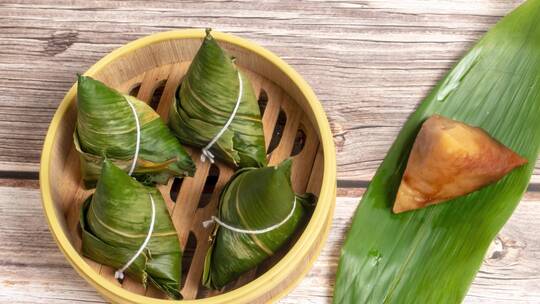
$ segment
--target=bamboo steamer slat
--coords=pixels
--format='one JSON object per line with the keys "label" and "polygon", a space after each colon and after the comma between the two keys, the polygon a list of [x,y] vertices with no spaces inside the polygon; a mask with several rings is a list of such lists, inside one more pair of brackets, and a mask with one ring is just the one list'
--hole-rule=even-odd
{"label": "bamboo steamer slat", "polygon": [[[295,286],[310,268],[320,251],[329,229],[335,202],[336,178],[335,152],[328,122],[320,104],[311,89],[297,73],[274,54],[248,41],[224,33],[212,32],[214,36],[228,53],[236,57],[239,66],[250,79],[263,109],[263,123],[269,162],[272,166],[289,157],[294,157],[292,176],[293,187],[297,193],[312,192],[319,196],[316,207],[305,228],[297,233],[290,242],[274,256],[220,291],[207,290],[200,284],[204,257],[209,245],[210,229],[204,229],[200,223],[216,213],[220,191],[234,172],[230,167],[218,162],[214,165],[200,161],[198,149],[188,149],[197,165],[196,176],[178,180],[172,179],[165,185],[158,186],[167,204],[185,256],[182,277],[182,303],[263,303],[275,301]],[[83,189],[79,169],[79,158],[71,141],[76,119],[75,97],[77,89],[73,86],[60,105],[51,123],[46,137],[41,160],[40,183],[44,210],[52,233],[60,248],[74,268],[107,299],[117,303],[170,303],[159,290],[151,287],[145,289],[139,282],[128,278],[121,284],[114,279],[114,269],[94,262],[79,255],[81,244],[78,217],[81,204],[92,191]],[[106,56],[85,73],[96,78],[121,91],[134,95],[150,104],[165,121],[177,87],[187,71],[190,62],[200,45],[205,32],[201,30],[188,30],[155,34],[130,43]]]}

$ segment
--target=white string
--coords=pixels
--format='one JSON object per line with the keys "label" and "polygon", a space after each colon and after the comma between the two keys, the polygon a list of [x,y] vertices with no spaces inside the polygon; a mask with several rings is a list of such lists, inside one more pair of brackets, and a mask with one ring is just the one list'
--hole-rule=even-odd
{"label": "white string", "polygon": [[137,258],[147,246],[150,240],[151,236],[153,232],[155,221],[155,203],[153,198],[151,194],[149,192],[148,196],[149,195],[151,203],[152,210],[152,214],[150,226],[146,237],[144,241],[138,250],[135,254],[122,268],[118,269],[115,273],[115,279],[119,280],[123,280],[124,278],[124,271],[131,266],[131,265]]}
{"label": "white string", "polygon": [[266,228],[262,229],[255,229],[253,230],[238,228],[225,223],[215,216],[212,216],[210,220],[205,221],[202,223],[204,228],[207,228],[214,222],[218,223],[221,226],[230,230],[238,233],[253,234],[261,234],[269,232],[274,230],[278,228],[287,222],[293,215],[296,208],[297,200],[295,196],[292,209],[289,214],[280,222],[276,224]]}
{"label": "white string", "polygon": [[132,111],[133,115],[135,119],[137,133],[136,134],[136,144],[134,156],[131,167],[128,173],[128,175],[132,175],[135,169],[137,162],[140,146],[140,135],[141,137],[140,130],[140,124],[138,116],[136,110],[134,106],[129,100],[127,97],[126,100]]}
{"label": "white string", "polygon": [[207,157],[211,163],[214,163],[214,154],[210,150],[210,149],[224,133],[233,121],[240,104],[243,93],[243,84],[241,76],[239,71],[237,72],[239,84],[239,91],[237,99],[236,104],[228,120],[223,127],[209,143],[202,149],[202,153],[200,157],[201,161],[205,162]]}

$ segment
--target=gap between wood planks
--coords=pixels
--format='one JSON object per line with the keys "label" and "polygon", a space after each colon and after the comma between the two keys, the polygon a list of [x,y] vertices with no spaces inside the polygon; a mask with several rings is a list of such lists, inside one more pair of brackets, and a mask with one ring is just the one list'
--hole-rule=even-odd
{"label": "gap between wood planks", "polygon": [[[39,189],[39,173],[35,172],[14,172],[0,171],[0,187],[28,188],[31,189]],[[369,185],[369,181],[343,180],[337,180],[337,197],[360,197]],[[524,199],[531,198],[536,198],[540,200],[540,184],[533,183],[529,185],[526,193]]]}

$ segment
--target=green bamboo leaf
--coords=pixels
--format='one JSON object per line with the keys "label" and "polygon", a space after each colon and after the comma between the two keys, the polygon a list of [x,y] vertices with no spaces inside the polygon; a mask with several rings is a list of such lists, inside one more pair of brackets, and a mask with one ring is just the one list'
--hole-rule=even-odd
{"label": "green bamboo leaf", "polygon": [[[540,0],[529,0],[501,21],[479,41],[438,85],[407,121],[374,177],[357,210],[341,254],[333,303],[459,303],[464,297],[480,265],[490,243],[515,209],[527,187],[540,148]],[[529,164],[513,171],[498,182],[473,193],[439,205],[400,214],[393,214],[391,209],[412,144],[423,120],[436,113],[482,128],[500,142],[528,159]]]}
{"label": "green bamboo leaf", "polygon": [[133,175],[141,181],[162,183],[166,183],[170,176],[192,176],[195,170],[195,166],[190,157],[171,132],[153,109],[143,102],[131,96],[122,94],[98,81],[86,76],[79,76],[78,87],[77,107],[78,111],[77,125],[74,135],[75,146],[80,154],[82,175],[88,186],[93,186],[99,176],[103,159],[107,158],[126,171],[131,167],[135,151],[137,131],[133,113],[127,101],[129,100],[135,107],[141,125],[140,136],[141,140],[139,154],[136,167]]}
{"label": "green bamboo leaf", "polygon": [[165,203],[159,191],[155,188],[142,185],[108,160],[103,161],[101,176],[97,184],[96,193],[86,200],[81,210],[80,219],[82,231],[82,251],[85,256],[95,261],[118,269],[124,266],[135,254],[140,247],[147,235],[151,220],[152,210],[149,193],[154,200],[156,209],[154,229],[148,244],[143,252],[127,270],[127,274],[139,281],[145,286],[150,282],[173,298],[178,299],[180,295],[179,291],[181,276],[181,261],[182,255],[176,231],[171,220]]}
{"label": "green bamboo leaf", "polygon": [[[169,116],[169,125],[182,142],[196,147],[203,148],[217,135],[226,123],[235,107],[239,91],[238,69],[231,58],[227,55],[210,34],[209,29],[205,38],[177,92]],[[210,151],[224,161],[239,167],[262,167],[266,165],[265,143],[259,107],[249,79],[241,72],[243,92],[238,110],[231,124],[212,147]]]}
{"label": "green bamboo leaf", "polygon": [[[294,193],[290,180],[292,160],[286,160],[277,167],[255,168],[248,168],[238,171],[224,188],[220,196],[219,218],[227,224],[237,228],[252,230],[267,228],[283,221],[295,206],[292,216],[284,224],[269,232],[258,234],[241,233],[229,230],[225,227],[217,227],[214,232],[213,243],[207,254],[203,276],[203,284],[210,288],[218,289],[235,279],[245,272],[255,267],[278,250],[282,246],[286,243],[298,228],[315,202],[315,198],[311,193],[299,196]],[[296,206],[293,204],[296,197]]]}

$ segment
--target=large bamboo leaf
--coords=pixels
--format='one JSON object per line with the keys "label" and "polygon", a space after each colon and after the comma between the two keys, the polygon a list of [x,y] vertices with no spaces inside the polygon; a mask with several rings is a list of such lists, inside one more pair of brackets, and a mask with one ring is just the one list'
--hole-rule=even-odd
{"label": "large bamboo leaf", "polygon": [[[239,91],[238,69],[231,58],[227,55],[210,34],[209,29],[205,38],[178,90],[170,110],[170,126],[182,142],[196,147],[203,148],[217,135],[226,123],[235,107]],[[259,107],[249,79],[241,72],[243,92],[238,110],[231,124],[212,147],[211,152],[224,161],[239,167],[261,167],[266,165],[265,143]]]}
{"label": "large bamboo leaf", "polygon": [[[501,21],[479,41],[438,85],[407,121],[374,177],[357,210],[343,249],[339,266],[333,303],[458,303],[463,299],[481,263],[489,244],[513,212],[527,187],[540,148],[540,0],[529,0]],[[528,159],[529,164],[513,171],[498,182],[478,191],[443,204],[397,215],[392,213],[391,208],[415,136],[424,120],[435,112],[482,128],[502,143]]]}
{"label": "large bamboo leaf", "polygon": [[85,256],[100,263],[111,266],[117,269],[125,265],[135,254],[140,247],[147,235],[151,220],[152,208],[149,193],[154,200],[156,212],[154,228],[149,242],[144,251],[127,270],[128,275],[132,276],[145,285],[150,282],[173,298],[180,298],[181,260],[182,254],[176,232],[161,194],[156,188],[143,186],[109,161],[105,160],[102,167],[102,173],[97,185],[96,192],[85,202],[81,211],[80,221],[82,230],[82,251]]}
{"label": "large bamboo leaf", "polygon": [[227,224],[243,229],[254,230],[269,227],[286,219],[294,206],[295,208],[291,217],[282,225],[271,231],[260,234],[241,233],[232,231],[225,227],[218,227],[213,238],[213,244],[207,254],[203,277],[203,284],[210,288],[219,289],[245,272],[255,267],[265,259],[274,254],[292,236],[299,225],[306,216],[308,209],[313,204],[315,199],[313,195],[309,194],[298,196],[293,191],[290,178],[292,161],[288,160],[276,167],[269,167],[257,169],[249,168],[239,170],[225,187],[220,196],[219,218]]}
{"label": "large bamboo leaf", "polygon": [[192,176],[195,170],[195,166],[190,157],[171,132],[153,109],[143,102],[131,96],[122,94],[98,81],[86,76],[79,76],[77,98],[78,117],[76,130],[74,134],[74,141],[76,148],[80,153],[82,175],[88,186],[94,185],[101,171],[101,164],[105,156],[126,171],[131,167],[135,151],[137,134],[136,124],[132,110],[127,101],[131,102],[135,108],[140,122],[140,148],[136,167],[133,175],[140,180],[150,182],[166,183],[170,176]]}

